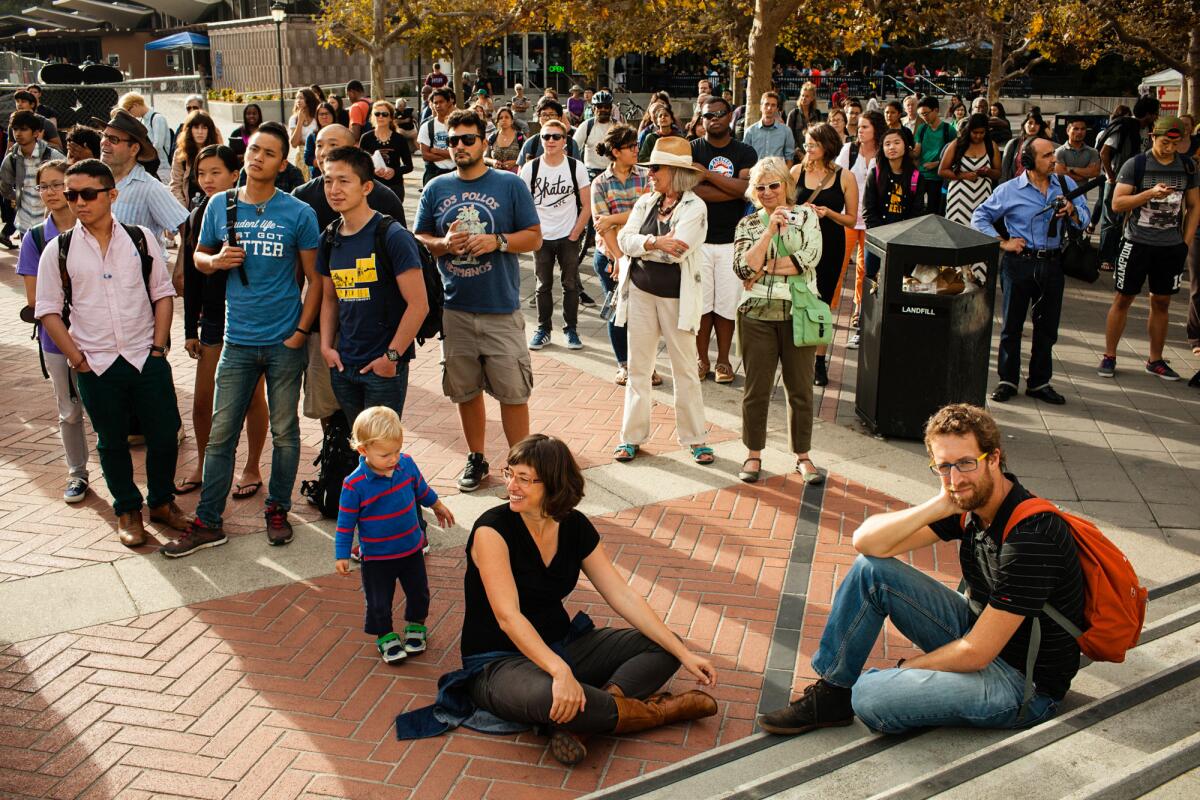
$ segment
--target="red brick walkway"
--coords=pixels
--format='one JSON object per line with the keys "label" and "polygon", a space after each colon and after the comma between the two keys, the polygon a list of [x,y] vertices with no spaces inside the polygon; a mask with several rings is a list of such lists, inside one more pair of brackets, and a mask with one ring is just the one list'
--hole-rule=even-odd
{"label": "red brick walkway", "polygon": [[[439,674],[458,665],[456,632],[461,622],[462,559],[454,551],[430,555],[433,645],[426,655],[394,668],[381,664],[361,628],[362,602],[356,578],[325,577],[13,645],[0,656],[0,792],[41,797],[144,797],[157,793],[204,798],[295,797],[302,793],[355,797],[527,797],[532,785],[542,797],[574,797],[749,734],[798,508],[799,482],[781,476],[754,487],[739,486],[639,508],[596,520],[606,547],[630,582],[693,648],[711,653],[720,673],[720,716],[689,726],[679,725],[623,739],[596,738],[584,764],[570,771],[549,760],[536,736],[493,737],[464,732],[416,743],[396,742],[391,726],[396,712],[429,703]],[[612,612],[585,583],[572,597],[572,607],[587,610],[600,625],[611,621]],[[671,687],[677,691],[695,686],[689,677],[677,676]]]}
{"label": "red brick walkway", "polygon": [[[6,378],[0,389],[0,546],[0,581],[13,580],[130,557],[134,554],[117,542],[110,502],[95,452],[95,436],[89,436],[92,448],[91,470],[93,491],[84,503],[69,507],[60,501],[66,478],[51,385],[41,377],[35,344],[28,339],[32,327],[17,320],[19,280],[8,267],[15,258],[0,252],[0,282],[15,294],[0,304],[6,311],[0,324],[0,353],[4,358]],[[542,355],[534,355],[535,388],[531,404],[531,430],[552,432],[568,443],[584,468],[608,462],[619,433],[624,389]],[[442,394],[439,349],[433,343],[420,350],[411,370],[405,417],[408,450],[440,493],[457,493],[455,481],[467,455],[456,409]],[[195,441],[191,436],[191,408],[196,364],[178,346],[171,355],[178,401],[188,436],[180,450],[177,477],[187,476],[196,463]],[[250,501],[228,501],[224,525],[229,534],[261,532],[263,492]],[[677,449],[672,408],[658,403],[653,409],[651,437],[644,447],[650,453]],[[316,473],[311,463],[321,445],[319,422],[301,417],[302,452],[297,484]],[[497,475],[506,449],[497,405],[488,398],[489,434],[486,449]],[[294,494],[293,516],[310,522],[320,515]],[[144,486],[143,448],[134,448],[135,478]],[[710,426],[712,443],[736,438],[737,433]],[[183,342],[181,303],[177,303],[174,342]],[[178,498],[185,511],[194,510],[199,491]],[[268,438],[262,466],[264,479],[269,481],[271,444]],[[136,552],[146,554],[158,548],[153,544]]]}

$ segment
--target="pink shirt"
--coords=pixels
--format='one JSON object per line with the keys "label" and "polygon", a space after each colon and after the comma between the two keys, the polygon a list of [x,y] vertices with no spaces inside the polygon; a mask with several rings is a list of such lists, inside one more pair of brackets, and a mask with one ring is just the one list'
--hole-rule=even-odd
{"label": "pink shirt", "polygon": [[[71,246],[67,258],[67,270],[71,280],[73,298],[70,313],[70,334],[95,373],[102,375],[120,356],[141,372],[153,343],[154,315],[142,276],[141,259],[131,238],[113,217],[113,233],[106,255],[102,256],[98,242],[79,221],[73,229]],[[38,318],[62,313],[64,298],[58,262],[58,239],[48,242],[39,262],[35,314]],[[155,300],[174,296],[175,292],[156,238],[148,229],[142,227],[153,262],[150,278],[150,296]]]}

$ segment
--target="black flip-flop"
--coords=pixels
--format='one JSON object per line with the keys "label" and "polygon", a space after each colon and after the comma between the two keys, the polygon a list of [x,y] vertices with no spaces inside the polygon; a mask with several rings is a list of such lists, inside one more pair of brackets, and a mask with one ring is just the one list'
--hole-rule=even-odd
{"label": "black flip-flop", "polygon": [[180,482],[174,487],[174,491],[177,496],[189,494],[202,486],[202,481],[189,481]]}
{"label": "black flip-flop", "polygon": [[[232,497],[238,500],[248,499],[256,495],[263,485],[262,480],[254,483],[242,485],[236,485]],[[244,491],[248,489],[250,491]]]}

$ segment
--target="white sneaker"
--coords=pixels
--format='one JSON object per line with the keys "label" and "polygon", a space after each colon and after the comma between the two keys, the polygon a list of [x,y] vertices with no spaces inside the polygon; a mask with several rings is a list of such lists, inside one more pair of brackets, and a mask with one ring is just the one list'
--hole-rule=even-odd
{"label": "white sneaker", "polygon": [[861,338],[860,333],[856,330],[851,333],[846,346],[849,349],[855,350],[859,348]]}

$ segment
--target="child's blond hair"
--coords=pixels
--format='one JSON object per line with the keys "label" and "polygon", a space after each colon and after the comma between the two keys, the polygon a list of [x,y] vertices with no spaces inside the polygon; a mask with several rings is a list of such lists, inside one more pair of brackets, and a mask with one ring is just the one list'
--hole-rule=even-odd
{"label": "child's blond hair", "polygon": [[383,440],[403,443],[404,431],[399,417],[394,410],[385,406],[374,406],[366,409],[359,414],[355,420],[352,430],[351,446],[356,449],[364,447],[374,442]]}

